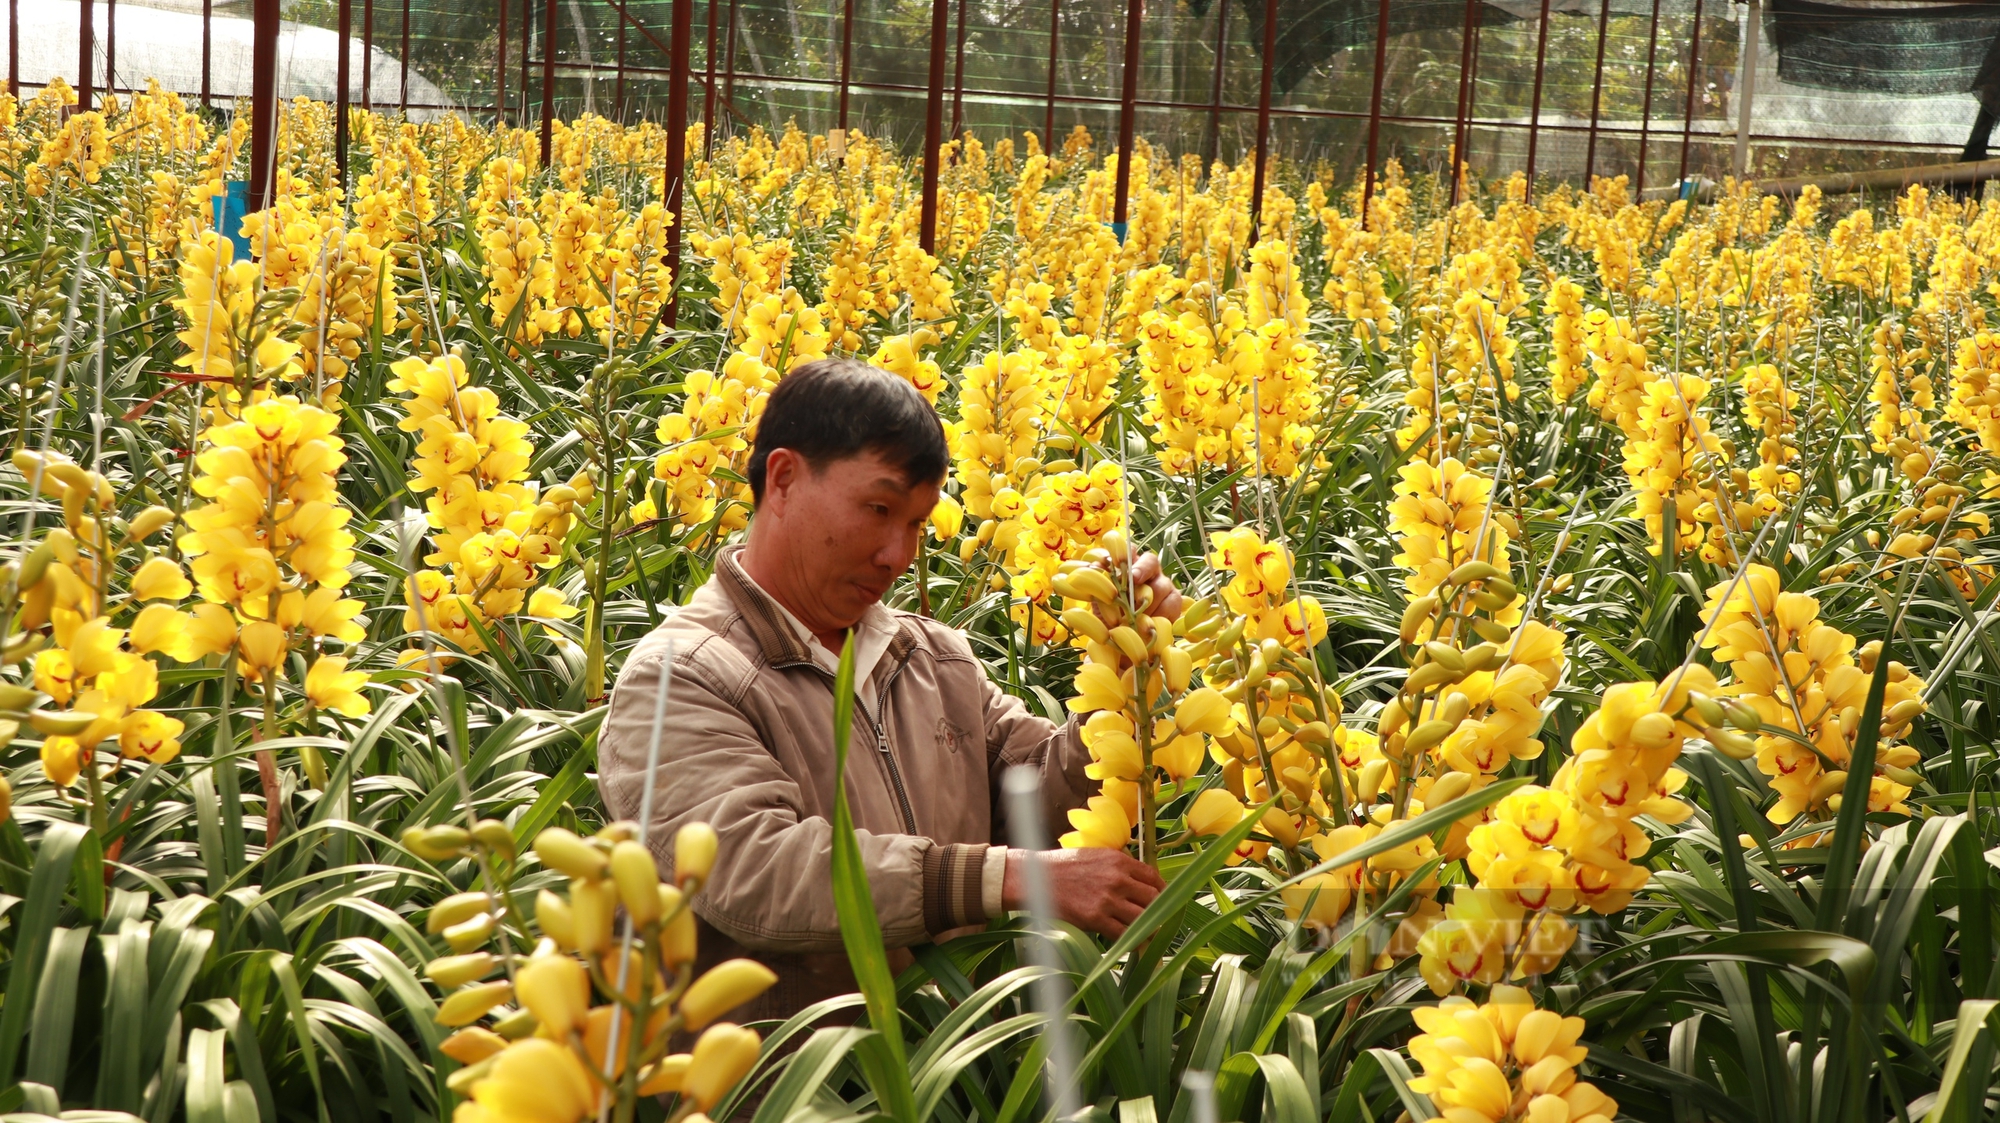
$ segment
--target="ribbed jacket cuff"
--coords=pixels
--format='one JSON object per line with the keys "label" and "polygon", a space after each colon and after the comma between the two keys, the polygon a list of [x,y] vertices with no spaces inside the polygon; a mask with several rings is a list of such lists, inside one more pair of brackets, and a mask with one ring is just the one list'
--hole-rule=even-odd
{"label": "ribbed jacket cuff", "polygon": [[989,846],[974,844],[935,844],[925,852],[922,865],[924,918],[927,931],[935,935],[957,928],[980,924],[987,920],[982,898],[984,866]]}

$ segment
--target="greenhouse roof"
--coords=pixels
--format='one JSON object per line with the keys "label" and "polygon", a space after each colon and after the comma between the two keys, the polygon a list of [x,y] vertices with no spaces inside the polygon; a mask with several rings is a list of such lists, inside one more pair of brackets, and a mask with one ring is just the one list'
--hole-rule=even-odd
{"label": "greenhouse roof", "polygon": [[[99,86],[114,61],[111,85],[115,88],[142,88],[149,78],[172,90],[196,91],[202,88],[203,19],[199,4],[146,7],[127,2],[116,7],[115,61],[111,56],[110,15],[106,3],[95,4],[95,72]],[[43,86],[58,74],[74,82],[80,42],[80,8],[77,0],[37,0],[20,6],[20,82],[27,87]],[[285,21],[279,37],[279,87],[284,98],[335,99],[340,38],[336,31]],[[217,98],[232,99],[251,93],[251,19],[214,15],[211,20],[209,91]],[[368,70],[371,99],[378,107],[403,103],[403,67],[395,57],[376,47]],[[445,107],[452,103],[438,86],[414,70],[408,76],[407,100],[412,106]],[[355,101],[359,102],[364,44],[350,37],[348,47]],[[0,19],[0,44],[7,39],[6,21]]]}

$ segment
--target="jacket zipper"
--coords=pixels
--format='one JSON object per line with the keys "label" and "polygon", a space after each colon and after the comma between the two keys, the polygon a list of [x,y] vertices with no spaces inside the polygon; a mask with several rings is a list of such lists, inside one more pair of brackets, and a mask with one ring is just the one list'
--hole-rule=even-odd
{"label": "jacket zipper", "polygon": [[[877,748],[886,764],[898,800],[907,834],[918,834],[912,805],[886,735],[886,712],[889,690],[909,661],[905,659],[894,666],[878,693],[877,714],[871,716],[863,709],[864,719],[868,721],[875,736]],[[830,678],[834,677],[816,662],[806,663]]]}
{"label": "jacket zipper", "polygon": [[877,746],[887,766],[893,786],[898,798],[906,827],[906,833],[913,835],[918,834],[913,811],[899,768],[891,751],[886,732],[886,712],[889,690],[907,662],[906,660],[897,664],[878,692],[877,716],[870,719],[877,739]]}

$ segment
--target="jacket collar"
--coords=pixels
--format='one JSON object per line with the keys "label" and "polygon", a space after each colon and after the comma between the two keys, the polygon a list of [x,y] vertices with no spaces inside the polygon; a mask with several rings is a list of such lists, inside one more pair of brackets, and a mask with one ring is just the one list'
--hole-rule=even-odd
{"label": "jacket collar", "polygon": [[[802,636],[786,621],[781,606],[748,577],[741,567],[740,558],[744,546],[737,544],[725,547],[717,554],[717,564],[713,579],[741,614],[765,661],[774,667],[802,664],[817,665]],[[897,613],[897,633],[889,648],[884,666],[892,666],[905,660],[918,642],[913,625]]]}

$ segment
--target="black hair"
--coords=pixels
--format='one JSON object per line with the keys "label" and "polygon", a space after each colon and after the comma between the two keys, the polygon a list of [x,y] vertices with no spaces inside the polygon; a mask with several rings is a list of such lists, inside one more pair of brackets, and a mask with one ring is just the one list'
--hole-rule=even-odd
{"label": "black hair", "polygon": [[949,455],[942,425],[934,409],[908,381],[854,358],[825,358],[804,363],[785,374],[767,400],[746,472],[755,500],[762,501],[769,451],[782,447],[800,454],[815,471],[831,462],[871,451],[881,454],[911,485],[944,479]]}

